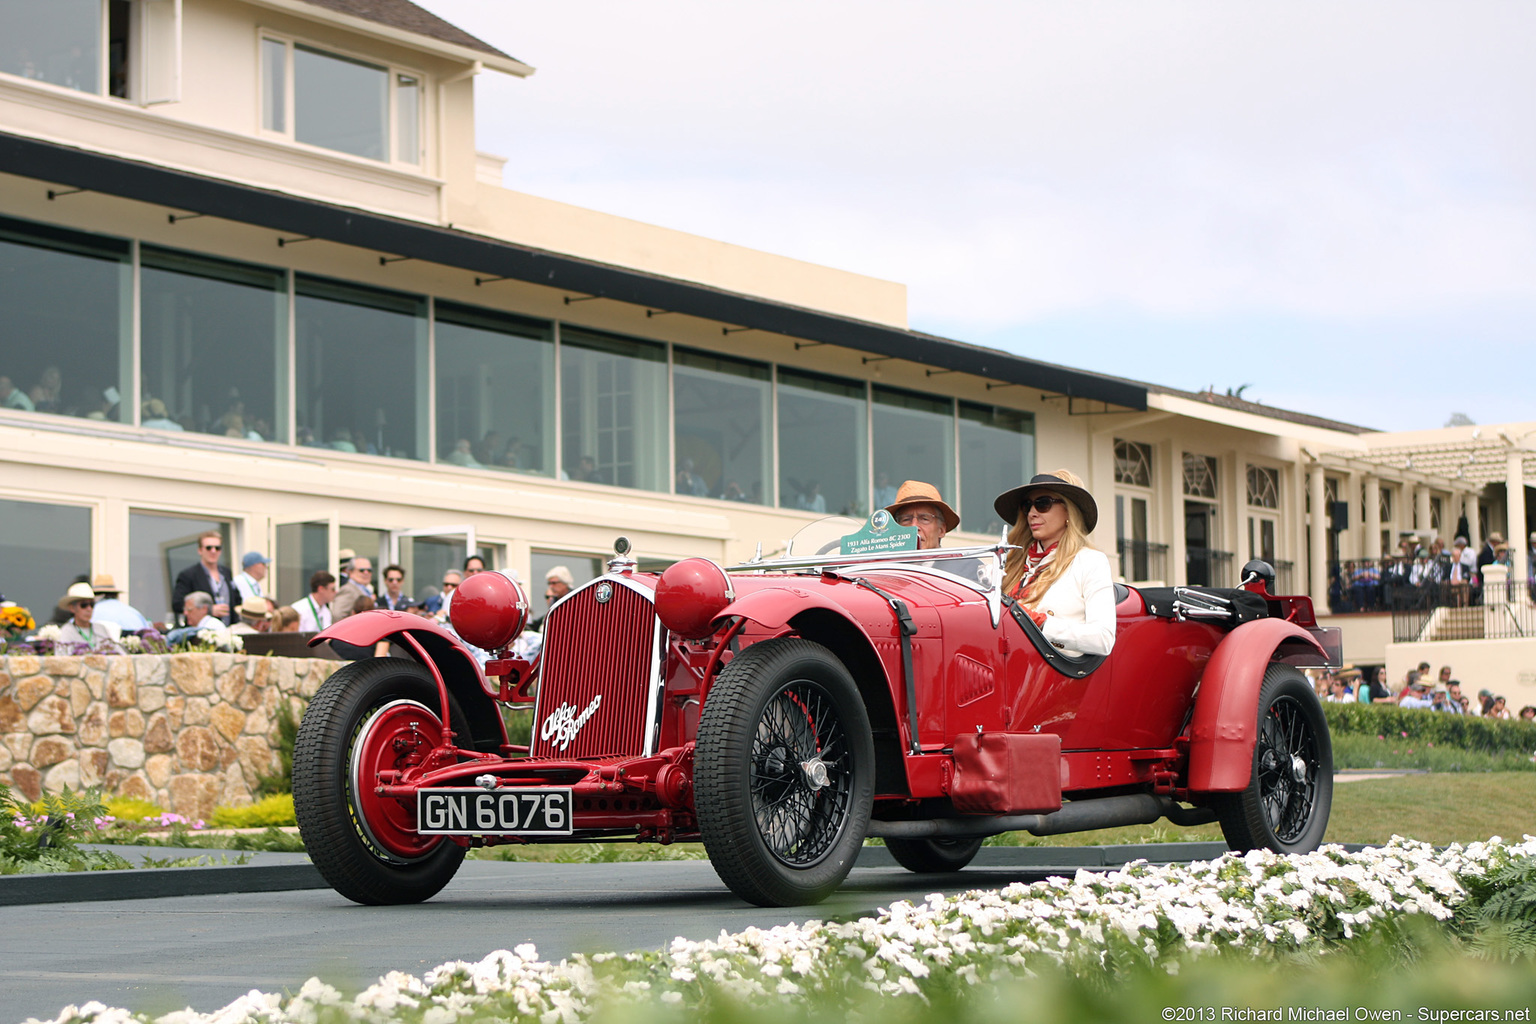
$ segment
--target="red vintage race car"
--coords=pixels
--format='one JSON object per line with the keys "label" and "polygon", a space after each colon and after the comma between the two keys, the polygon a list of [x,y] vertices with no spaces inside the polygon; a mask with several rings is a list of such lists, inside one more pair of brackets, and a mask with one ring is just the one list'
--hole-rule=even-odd
{"label": "red vintage race car", "polygon": [[[520,661],[509,653],[528,616],[528,599],[511,575],[492,571],[467,577],[451,603],[453,631],[409,614],[374,610],[344,620],[315,638],[367,646],[385,638],[412,656],[355,661],[335,672],[307,707],[295,744],[293,782],[298,823],[312,861],[335,890],[361,904],[395,904],[429,899],[451,879],[471,846],[574,841],[702,841],[720,878],[742,899],[765,906],[819,902],[845,879],[866,837],[882,837],[898,862],[915,871],[957,871],[972,860],[985,837],[1009,831],[1055,834],[1168,819],[1182,826],[1218,821],[1231,848],[1307,852],[1322,841],[1332,796],[1331,743],[1317,695],[1296,666],[1338,663],[1338,632],[1317,627],[1309,599],[1271,595],[1273,572],[1264,562],[1248,563],[1242,589],[1117,587],[1117,639],[1108,657],[1072,656],[1053,647],[997,585],[1008,546],[841,555],[836,539],[727,569],[703,558],[684,559],[659,574],[637,572],[622,538],[607,573],[561,598],[548,612],[538,659]],[[533,703],[531,744],[510,744],[501,709]],[[483,666],[465,641],[492,654]]]}

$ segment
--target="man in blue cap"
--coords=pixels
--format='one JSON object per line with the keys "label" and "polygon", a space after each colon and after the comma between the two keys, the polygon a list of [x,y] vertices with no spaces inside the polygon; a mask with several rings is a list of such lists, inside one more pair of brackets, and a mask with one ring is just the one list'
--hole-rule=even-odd
{"label": "man in blue cap", "polygon": [[242,557],[242,571],[234,577],[233,581],[238,592],[238,596],[234,603],[238,605],[251,598],[267,599],[264,589],[264,581],[267,575],[270,559],[259,552],[249,551]]}

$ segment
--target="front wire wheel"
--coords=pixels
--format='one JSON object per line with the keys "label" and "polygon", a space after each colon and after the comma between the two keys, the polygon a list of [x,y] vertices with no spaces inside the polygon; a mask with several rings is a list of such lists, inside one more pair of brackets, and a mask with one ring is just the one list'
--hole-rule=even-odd
{"label": "front wire wheel", "polygon": [[856,686],[842,663],[824,646],[800,638],[784,637],[755,643],[734,657],[710,690],[701,717],[695,754],[696,806],[703,842],[718,875],[739,897],[763,907],[817,903],[837,888],[857,859],[873,803],[874,755],[868,716]]}
{"label": "front wire wheel", "polygon": [[1260,690],[1256,737],[1249,785],[1239,793],[1221,794],[1216,806],[1225,839],[1232,850],[1267,849],[1282,853],[1309,852],[1322,843],[1331,807],[1333,772],[1330,735],[1318,698],[1300,671],[1288,665],[1272,664],[1267,670]]}
{"label": "front wire wheel", "polygon": [[[415,807],[373,792],[378,773],[418,763],[442,738],[437,686],[423,666],[402,659],[380,658],[348,663],[332,675],[311,700],[294,741],[293,786],[296,817],[307,852],[322,876],[340,894],[357,903],[375,905],[420,902],[436,894],[451,880],[465,857],[465,848],[441,836],[422,836],[415,832]],[[450,720],[463,729],[461,712],[450,696]]]}

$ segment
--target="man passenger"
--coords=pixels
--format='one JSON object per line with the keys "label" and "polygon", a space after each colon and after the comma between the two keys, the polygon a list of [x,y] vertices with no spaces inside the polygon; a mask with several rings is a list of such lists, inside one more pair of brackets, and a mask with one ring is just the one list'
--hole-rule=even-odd
{"label": "man passenger", "polygon": [[907,480],[898,489],[895,500],[886,507],[898,524],[907,527],[916,527],[918,534],[918,547],[921,551],[941,547],[944,536],[959,525],[960,517],[940,496],[937,488],[919,481]]}

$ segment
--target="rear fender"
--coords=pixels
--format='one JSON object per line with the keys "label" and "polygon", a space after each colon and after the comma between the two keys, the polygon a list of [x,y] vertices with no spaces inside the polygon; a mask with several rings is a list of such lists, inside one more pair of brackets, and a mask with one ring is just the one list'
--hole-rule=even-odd
{"label": "rear fender", "polygon": [[1242,790],[1249,784],[1257,725],[1257,704],[1265,670],[1273,661],[1325,664],[1328,654],[1304,628],[1279,619],[1257,619],[1233,629],[1215,649],[1201,677],[1191,725],[1188,788],[1194,792],[1232,792]]}
{"label": "rear fender", "polygon": [[[473,655],[461,639],[437,622],[409,613],[379,609],[359,613],[343,619],[311,638],[309,646],[334,639],[360,647],[371,647],[378,642],[407,634],[420,645],[440,673],[449,692],[453,694],[464,714],[470,742],[464,745],[483,752],[499,753],[508,740],[504,723],[491,696],[494,691]],[[418,662],[422,661],[412,644],[398,643]],[[461,724],[454,723],[455,731],[461,731]]]}

